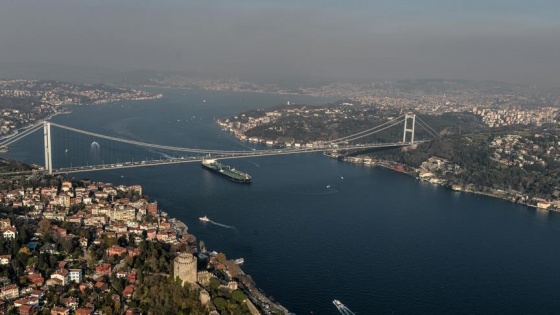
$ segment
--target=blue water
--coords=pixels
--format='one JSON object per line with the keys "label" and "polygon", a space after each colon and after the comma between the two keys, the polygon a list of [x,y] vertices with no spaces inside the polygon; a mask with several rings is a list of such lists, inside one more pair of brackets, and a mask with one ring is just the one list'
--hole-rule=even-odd
{"label": "blue water", "polygon": [[[244,270],[253,276],[259,287],[294,312],[300,314],[339,314],[331,302],[336,297],[357,314],[554,314],[560,307],[560,253],[557,244],[560,234],[560,214],[532,209],[483,196],[452,192],[391,171],[343,163],[315,154],[232,160],[225,163],[252,174],[252,185],[236,184],[202,169],[198,163],[85,173],[76,176],[120,184],[142,184],[145,193],[158,202],[160,208],[185,222],[190,230],[212,250],[225,252],[229,258],[245,258]],[[213,122],[214,118],[227,117],[248,109],[272,106],[286,101],[325,102],[320,99],[245,93],[190,91],[164,91],[166,98],[154,101],[76,108],[73,114],[55,117],[54,121],[88,130],[150,142],[204,148],[243,149],[244,145],[220,130]],[[11,147],[10,156],[42,164],[41,134]],[[197,219],[204,214],[218,224],[202,223]]]}

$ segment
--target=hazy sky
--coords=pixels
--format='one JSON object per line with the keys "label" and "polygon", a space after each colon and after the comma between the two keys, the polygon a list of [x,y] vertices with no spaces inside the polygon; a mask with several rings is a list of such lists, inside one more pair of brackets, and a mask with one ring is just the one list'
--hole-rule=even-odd
{"label": "hazy sky", "polygon": [[312,76],[348,78],[395,79],[406,78],[452,78],[489,79],[560,86],[560,0],[407,0],[365,1],[343,0],[238,0],[224,1],[202,0],[87,0],[0,0],[0,62],[32,62],[96,66],[122,70],[142,69],[208,71],[230,75],[258,74],[262,76]]}

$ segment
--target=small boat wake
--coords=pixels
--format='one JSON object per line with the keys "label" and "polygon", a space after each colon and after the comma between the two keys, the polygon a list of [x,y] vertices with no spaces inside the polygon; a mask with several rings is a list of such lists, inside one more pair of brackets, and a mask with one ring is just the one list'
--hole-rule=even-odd
{"label": "small boat wake", "polygon": [[340,313],[344,315],[355,315],[355,313],[353,312],[347,307],[338,300],[335,299],[333,302],[333,303],[337,308]]}
{"label": "small boat wake", "polygon": [[226,228],[231,229],[237,229],[233,226],[223,224],[210,220],[208,222],[215,225]]}
{"label": "small boat wake", "polygon": [[202,222],[206,222],[209,223],[222,227],[230,229],[232,229],[236,230],[237,229],[233,226],[227,225],[211,220],[206,216],[199,218]]}
{"label": "small boat wake", "polygon": [[256,167],[260,167],[260,165],[259,164],[249,160],[245,161],[255,166]]}

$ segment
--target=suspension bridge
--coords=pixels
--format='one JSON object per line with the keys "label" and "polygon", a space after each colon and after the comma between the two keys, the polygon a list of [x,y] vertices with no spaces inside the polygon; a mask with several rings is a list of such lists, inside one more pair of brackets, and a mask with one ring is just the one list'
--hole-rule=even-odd
{"label": "suspension bridge", "polygon": [[[0,141],[0,148],[5,148],[43,128],[44,173],[49,174],[75,173],[150,166],[196,162],[207,158],[218,159],[227,159],[246,158],[277,155],[299,154],[315,152],[326,152],[343,155],[352,152],[357,152],[380,148],[393,148],[410,146],[430,140],[415,140],[415,128],[417,124],[435,138],[440,135],[414,114],[406,114],[374,127],[357,133],[332,140],[299,147],[290,147],[269,149],[233,150],[219,150],[181,147],[151,143],[114,137],[46,121],[39,122],[23,130],[10,138]],[[368,137],[398,125],[404,123],[402,141],[384,143],[362,142]],[[84,136],[87,149],[82,150],[82,158],[68,159],[69,146],[65,141],[71,138],[70,133]],[[132,148],[143,151],[137,154],[127,154],[121,155],[121,151],[129,152]],[[66,131],[57,137],[58,141],[54,141],[53,130]],[[112,157],[101,154],[102,147],[114,153]],[[117,148],[108,143],[119,144],[128,148],[124,151],[121,147]],[[60,162],[54,163],[55,151]]]}

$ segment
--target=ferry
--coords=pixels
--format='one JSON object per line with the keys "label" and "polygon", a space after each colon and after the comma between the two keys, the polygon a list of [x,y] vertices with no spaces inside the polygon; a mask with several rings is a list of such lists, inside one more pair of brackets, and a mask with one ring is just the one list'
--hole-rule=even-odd
{"label": "ferry", "polygon": [[200,221],[207,222],[211,220],[206,216],[202,216],[204,217],[200,217],[199,220],[202,220]]}

